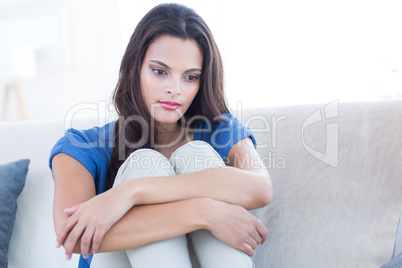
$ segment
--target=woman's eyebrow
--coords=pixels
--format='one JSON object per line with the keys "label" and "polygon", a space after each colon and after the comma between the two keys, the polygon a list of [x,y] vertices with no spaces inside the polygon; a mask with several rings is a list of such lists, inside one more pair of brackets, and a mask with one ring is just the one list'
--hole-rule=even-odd
{"label": "woman's eyebrow", "polygon": [[190,68],[192,69],[188,69],[184,72],[186,73],[193,72],[202,72],[202,69],[198,68]]}
{"label": "woman's eyebrow", "polygon": [[[170,67],[166,64],[158,60],[151,60],[149,61],[160,65],[169,70],[171,70],[171,67]],[[198,68],[190,68],[185,71],[185,73],[194,72],[202,72],[202,69]]]}
{"label": "woman's eyebrow", "polygon": [[153,62],[158,64],[164,67],[169,70],[171,70],[171,68],[166,64],[160,61],[156,60],[150,60],[150,62]]}

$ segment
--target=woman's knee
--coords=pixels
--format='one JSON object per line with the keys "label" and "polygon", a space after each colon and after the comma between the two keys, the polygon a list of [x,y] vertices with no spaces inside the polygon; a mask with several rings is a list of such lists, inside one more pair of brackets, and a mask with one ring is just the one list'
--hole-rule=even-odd
{"label": "woman's knee", "polygon": [[124,162],[119,169],[115,181],[114,186],[128,179],[131,179],[145,177],[151,177],[170,176],[175,174],[173,168],[169,162],[167,158],[160,153],[154,150],[150,149],[139,149],[130,154],[129,156]]}
{"label": "woman's knee", "polygon": [[187,143],[176,150],[171,157],[169,161],[177,174],[188,173],[198,171],[209,168],[220,167],[225,165],[221,157],[211,145],[203,141],[194,141]]}

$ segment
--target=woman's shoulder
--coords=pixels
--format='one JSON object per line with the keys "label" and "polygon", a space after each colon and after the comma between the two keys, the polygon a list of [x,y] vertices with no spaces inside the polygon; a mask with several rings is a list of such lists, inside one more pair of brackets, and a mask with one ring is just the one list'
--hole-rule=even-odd
{"label": "woman's shoulder", "polygon": [[241,123],[233,114],[229,113],[223,113],[222,115],[214,119],[214,129],[219,129],[226,128],[224,129],[231,128],[241,128],[243,127]]}
{"label": "woman's shoulder", "polygon": [[82,145],[82,143],[86,143],[90,147],[98,146],[112,140],[113,136],[115,122],[111,122],[99,127],[100,126],[95,126],[91,128],[86,129],[70,128],[65,131],[65,135],[60,140],[60,142],[69,142],[75,145]]}
{"label": "woman's shoulder", "polygon": [[95,135],[100,136],[98,135],[107,136],[113,134],[114,127],[115,125],[115,121],[113,121],[108,123],[107,123],[102,126],[92,126],[94,127],[84,129],[74,128],[73,127],[66,130],[65,134],[74,133],[80,135],[91,136]]}
{"label": "woman's shoulder", "polygon": [[240,132],[243,133],[241,136],[247,136],[253,133],[247,127],[243,126],[241,122],[231,113],[223,113],[221,116],[217,117],[212,120],[208,120],[206,119],[202,120],[196,125],[194,129],[195,133],[205,137],[205,135],[210,136],[222,135],[226,135],[235,133],[236,134]]}
{"label": "woman's shoulder", "polygon": [[213,120],[205,120],[199,124],[198,128],[194,128],[194,140],[201,140],[206,142],[210,144],[221,156],[225,162],[229,151],[234,144],[243,139],[250,137],[255,145],[256,143],[254,135],[250,129],[243,126],[239,120],[232,114],[228,113],[224,113],[218,117]]}
{"label": "woman's shoulder", "polygon": [[52,158],[59,153],[64,153],[73,157],[90,170],[93,176],[95,177],[97,168],[100,164],[108,162],[113,149],[113,134],[115,122],[110,122],[100,127],[96,126],[88,129],[84,129],[70,128],[66,130],[64,136],[59,139],[53,147],[50,153],[49,162],[50,169],[51,168]]}
{"label": "woman's shoulder", "polygon": [[233,114],[229,113],[223,113],[222,116],[225,120],[223,123],[240,123],[239,121]]}
{"label": "woman's shoulder", "polygon": [[113,135],[115,122],[110,122],[100,127],[96,126],[88,129],[68,128],[65,132],[63,136],[56,142],[51,151],[51,158],[58,153],[76,154],[80,154],[94,150],[108,154],[112,151],[113,143]]}
{"label": "woman's shoulder", "polygon": [[199,130],[203,129],[206,131],[208,130],[213,131],[217,129],[217,128],[221,128],[226,126],[228,125],[232,125],[233,123],[240,124],[240,122],[230,113],[222,113],[221,115],[211,119],[203,117],[199,118],[198,122],[195,126],[194,128]]}

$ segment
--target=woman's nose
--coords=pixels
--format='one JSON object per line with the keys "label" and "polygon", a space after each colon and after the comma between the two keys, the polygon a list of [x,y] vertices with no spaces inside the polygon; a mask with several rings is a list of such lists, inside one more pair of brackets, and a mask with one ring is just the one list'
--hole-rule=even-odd
{"label": "woman's nose", "polygon": [[179,95],[181,94],[180,81],[176,81],[179,79],[176,79],[166,88],[166,92],[169,94],[174,95]]}

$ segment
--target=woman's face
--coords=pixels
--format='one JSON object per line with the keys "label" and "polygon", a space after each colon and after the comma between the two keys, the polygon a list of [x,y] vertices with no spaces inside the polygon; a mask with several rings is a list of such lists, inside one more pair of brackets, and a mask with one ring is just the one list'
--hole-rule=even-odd
{"label": "woman's face", "polygon": [[200,78],[202,70],[203,56],[196,42],[192,40],[185,40],[165,35],[157,38],[149,47],[146,52],[144,60],[141,67],[140,78],[141,92],[146,106],[152,117],[160,124],[165,124],[176,123],[185,113],[191,104],[199,89],[200,82]]}

